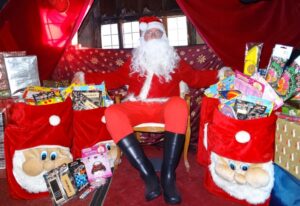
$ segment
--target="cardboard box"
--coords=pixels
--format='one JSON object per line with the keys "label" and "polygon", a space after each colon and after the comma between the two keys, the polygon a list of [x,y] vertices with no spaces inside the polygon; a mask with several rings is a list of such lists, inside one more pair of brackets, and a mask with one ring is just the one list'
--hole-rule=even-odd
{"label": "cardboard box", "polygon": [[276,163],[284,169],[293,175],[297,178],[300,179],[300,124],[298,124],[294,122],[286,121],[288,120],[278,118],[277,122],[275,142],[275,163]]}

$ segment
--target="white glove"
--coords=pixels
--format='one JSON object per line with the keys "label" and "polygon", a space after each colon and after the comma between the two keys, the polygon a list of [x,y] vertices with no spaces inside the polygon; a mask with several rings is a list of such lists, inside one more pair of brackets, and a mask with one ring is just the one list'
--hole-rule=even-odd
{"label": "white glove", "polygon": [[75,73],[71,83],[80,84],[85,84],[85,81],[84,72],[80,72],[82,71],[78,72]]}
{"label": "white glove", "polygon": [[221,68],[218,72],[218,79],[221,80],[222,80],[232,75],[234,75],[234,72],[231,67],[225,67],[225,66]]}

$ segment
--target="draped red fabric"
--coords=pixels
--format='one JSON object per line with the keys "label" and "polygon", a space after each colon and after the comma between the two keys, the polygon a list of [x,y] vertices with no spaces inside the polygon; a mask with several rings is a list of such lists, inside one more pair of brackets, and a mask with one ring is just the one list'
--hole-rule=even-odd
{"label": "draped red fabric", "polygon": [[42,80],[51,78],[51,75],[61,56],[66,46],[69,45],[73,36],[78,29],[85,15],[93,2],[93,0],[75,0],[77,1],[67,0],[9,0],[6,5],[0,13],[0,51],[23,50],[27,51],[27,54],[37,55],[40,79]]}
{"label": "draped red fabric", "polygon": [[176,0],[178,4],[188,18],[196,28],[198,32],[206,42],[217,54],[221,58],[225,65],[233,67],[234,69],[243,70],[245,48],[246,42],[260,42],[264,43],[260,64],[260,69],[267,66],[273,48],[276,43],[293,46],[299,48],[300,46],[300,29],[299,25],[300,13],[300,0],[264,0],[249,4],[243,4],[236,0],[229,0],[225,1],[215,0]]}

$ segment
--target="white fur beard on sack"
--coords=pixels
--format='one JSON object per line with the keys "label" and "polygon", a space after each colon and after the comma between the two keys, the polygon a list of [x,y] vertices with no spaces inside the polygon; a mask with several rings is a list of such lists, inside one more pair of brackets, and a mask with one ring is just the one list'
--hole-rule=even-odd
{"label": "white fur beard on sack", "polygon": [[168,81],[172,79],[170,75],[176,67],[179,60],[179,57],[174,48],[174,47],[170,46],[167,39],[164,38],[145,41],[141,37],[141,43],[139,47],[133,50],[133,54],[131,68],[133,73],[138,73],[142,76],[146,76],[148,73],[152,73],[158,76],[163,78],[163,80]]}
{"label": "white fur beard on sack", "polygon": [[22,166],[25,160],[25,158],[22,150],[16,150],[13,157],[13,173],[16,180],[19,185],[24,189],[31,193],[35,193],[44,192],[48,191],[45,180],[44,181],[43,175],[47,172],[45,171],[36,176],[30,176],[25,173],[24,172]]}
{"label": "white fur beard on sack", "polygon": [[247,184],[243,185],[239,185],[239,184],[233,182],[229,182],[225,180],[216,174],[215,169],[218,156],[217,154],[212,152],[211,155],[211,164],[209,165],[209,169],[212,176],[212,178],[216,185],[232,196],[240,200],[244,200],[250,203],[251,204],[260,204],[265,202],[270,196],[274,183],[274,168],[272,162],[272,161],[263,164],[263,169],[267,171],[269,173],[270,179],[269,183],[265,186],[260,188],[255,188]]}

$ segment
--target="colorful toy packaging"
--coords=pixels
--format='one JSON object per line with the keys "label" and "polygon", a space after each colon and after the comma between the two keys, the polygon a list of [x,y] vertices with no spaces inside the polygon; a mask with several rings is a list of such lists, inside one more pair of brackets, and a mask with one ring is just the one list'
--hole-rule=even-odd
{"label": "colorful toy packaging", "polygon": [[85,188],[85,187],[89,185],[88,179],[85,166],[81,160],[79,159],[76,160],[68,164],[69,169],[71,174],[74,179],[75,185],[78,191],[79,192]]}
{"label": "colorful toy packaging", "polygon": [[277,84],[276,92],[282,97],[284,101],[288,99],[294,95],[296,93],[297,89],[297,81],[296,79],[300,72],[300,56],[298,56],[290,66],[284,71]]}
{"label": "colorful toy packaging", "polygon": [[246,46],[245,57],[244,70],[244,74],[248,76],[252,76],[255,72],[257,72],[259,64],[260,56],[263,45],[263,43],[247,43]]}
{"label": "colorful toy packaging", "polygon": [[91,146],[93,147],[83,149],[82,152],[82,161],[85,165],[87,174],[88,175],[88,179],[91,185],[96,185],[100,184],[100,185],[104,183],[105,178],[111,177],[112,173],[109,161],[107,157],[107,151],[106,147],[102,145],[98,146],[98,145]]}
{"label": "colorful toy packaging", "polygon": [[267,69],[266,79],[269,84],[274,88],[278,87],[277,86],[277,84],[283,72],[283,69],[286,63],[290,57],[292,53],[293,49],[293,47],[282,45],[276,44],[273,50]]}
{"label": "colorful toy packaging", "polygon": [[51,195],[54,205],[61,205],[63,204],[75,196],[77,191],[74,182],[74,180],[70,172],[67,164],[63,164],[63,165],[50,171],[44,175],[44,178],[46,182],[49,192]]}

